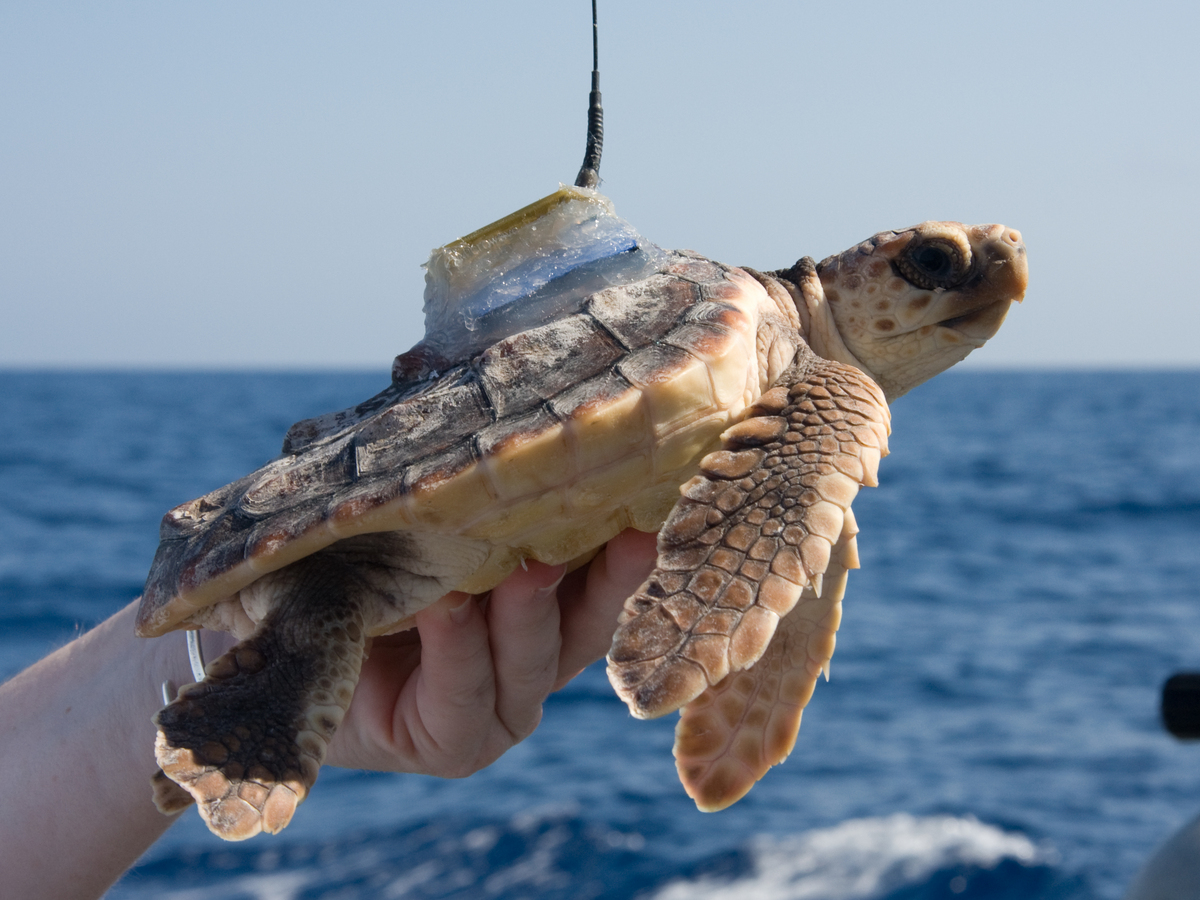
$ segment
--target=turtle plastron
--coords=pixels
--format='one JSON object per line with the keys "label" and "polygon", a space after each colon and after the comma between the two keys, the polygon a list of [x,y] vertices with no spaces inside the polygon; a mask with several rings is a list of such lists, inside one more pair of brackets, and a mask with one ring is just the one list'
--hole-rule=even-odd
{"label": "turtle plastron", "polygon": [[741,798],[767,769],[786,757],[795,740],[801,712],[832,653],[847,569],[857,567],[856,528],[850,507],[860,485],[875,486],[879,459],[886,454],[890,415],[881,390],[870,378],[851,366],[818,358],[805,346],[796,361],[748,411],[747,417],[722,434],[722,448],[702,459],[699,474],[681,488],[682,496],[660,533],[657,568],[626,604],[609,656],[609,679],[636,717],[653,718],[689,704],[677,728],[675,751],[681,779],[702,810],[719,810]]}

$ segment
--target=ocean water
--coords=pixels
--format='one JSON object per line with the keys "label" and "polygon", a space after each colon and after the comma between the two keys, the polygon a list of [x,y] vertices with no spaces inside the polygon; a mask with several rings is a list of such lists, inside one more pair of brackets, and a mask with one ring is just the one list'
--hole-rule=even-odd
{"label": "ocean water", "polygon": [[[647,723],[631,720],[596,666],[548,701],[541,729],[492,767],[462,781],[327,769],[290,827],[280,836],[227,846],[188,813],[108,895],[112,898],[730,898],[856,900],[951,898],[1118,898],[1155,846],[1200,810],[1200,746],[1177,743],[1159,725],[1157,692],[1171,672],[1200,666],[1200,373],[948,373],[894,404],[892,455],[881,464],[881,488],[862,492],[855,504],[863,569],[852,573],[831,681],[817,686],[794,753],[739,804],[719,814],[699,814],[677,784],[670,750],[674,717]],[[166,509],[233,479],[275,455],[287,425],[300,418],[352,404],[381,388],[387,376],[361,374],[0,372],[0,678],[10,675],[136,597],[154,551],[158,520]]]}

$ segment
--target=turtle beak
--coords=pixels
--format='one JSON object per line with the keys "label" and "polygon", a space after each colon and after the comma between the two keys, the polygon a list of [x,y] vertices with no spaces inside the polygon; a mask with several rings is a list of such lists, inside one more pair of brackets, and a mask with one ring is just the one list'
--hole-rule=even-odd
{"label": "turtle beak", "polygon": [[987,255],[985,280],[991,285],[993,294],[1003,296],[1010,302],[1021,302],[1024,298],[1028,282],[1028,270],[1026,249],[1020,232],[1002,225],[976,226],[971,237],[980,239],[980,244],[985,240],[990,251]]}
{"label": "turtle beak", "polygon": [[979,276],[973,286],[962,291],[970,307],[969,311],[939,322],[940,326],[954,331],[971,342],[981,345],[998,332],[1013,302],[1022,302],[1029,282],[1026,249],[1019,231],[1000,225],[982,225],[969,228],[969,236],[975,253],[982,263]]}

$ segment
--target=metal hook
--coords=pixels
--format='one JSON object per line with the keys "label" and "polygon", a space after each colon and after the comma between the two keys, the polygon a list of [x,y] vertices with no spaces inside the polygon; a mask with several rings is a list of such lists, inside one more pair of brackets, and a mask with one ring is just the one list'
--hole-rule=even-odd
{"label": "metal hook", "polygon": [[194,678],[198,682],[205,678],[205,663],[201,646],[199,630],[187,630],[186,635],[189,661]]}
{"label": "metal hook", "polygon": [[[187,630],[186,639],[189,662],[194,678],[197,683],[205,678],[205,666],[199,630]],[[168,705],[175,699],[177,692],[174,683],[169,680],[164,680],[161,685],[161,692],[164,705]]]}

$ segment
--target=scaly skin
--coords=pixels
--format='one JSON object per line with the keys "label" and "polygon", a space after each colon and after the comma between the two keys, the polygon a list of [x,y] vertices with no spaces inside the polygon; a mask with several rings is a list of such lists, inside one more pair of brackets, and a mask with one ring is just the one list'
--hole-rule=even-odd
{"label": "scaly skin", "polygon": [[[316,779],[333,736],[351,702],[365,650],[364,589],[354,569],[336,554],[327,551],[292,566],[275,576],[282,597],[255,633],[207,666],[205,681],[182,688],[177,699],[157,714],[156,756],[164,774],[193,797],[210,829],[227,840],[243,840],[264,831],[275,834],[284,828]],[[161,797],[156,788],[156,801],[164,813],[179,810],[177,793]]]}
{"label": "scaly skin", "polygon": [[681,782],[702,811],[716,811],[740,799],[765,772],[788,756],[819,672],[828,672],[848,569],[857,567],[856,526],[849,506],[860,486],[875,486],[879,459],[888,452],[889,401],[960,360],[995,333],[1013,301],[1023,298],[1026,280],[1025,251],[1018,232],[996,225],[971,227],[934,221],[903,232],[886,232],[818,265],[807,257],[785,272],[754,274],[773,295],[784,289],[796,302],[801,332],[796,360],[747,412],[747,418],[722,434],[722,449],[700,461],[700,474],[680,488],[683,496],[659,533],[659,565],[626,605],[609,657],[609,679],[636,717],[651,718],[683,707],[674,751]]}
{"label": "scaly skin", "polygon": [[748,670],[730,674],[684,707],[676,727],[674,752],[680,780],[701,811],[712,812],[725,808],[743,797],[769,768],[786,760],[796,741],[803,712],[822,672],[828,679],[849,569],[859,567],[855,539],[857,529],[852,512],[846,509],[842,534],[832,549],[819,594],[813,589],[804,590],[797,605],[782,619],[765,654]]}
{"label": "scaly skin", "polygon": [[820,597],[833,549],[845,533],[847,512],[861,484],[874,484],[880,457],[887,453],[888,409],[877,386],[854,368],[818,358],[809,351],[806,358],[781,376],[782,385],[763,395],[744,421],[724,432],[722,449],[703,458],[698,475],[682,487],[682,497],[659,533],[659,561],[647,583],[628,601],[609,656],[609,678],[635,716],[648,719],[679,708],[731,674],[754,666],[771,642],[781,619],[789,615],[805,591]]}
{"label": "scaly skin", "polygon": [[[1001,225],[966,226],[951,222],[927,222],[904,231],[882,233],[813,267],[800,262],[790,271],[775,273],[787,281],[812,323],[808,331],[811,348],[821,356],[854,365],[878,383],[890,402],[960,361],[999,331],[1012,302],[1022,299],[1027,281],[1027,264],[1020,232]],[[930,245],[951,248],[961,255],[963,280],[948,287],[919,287],[904,278],[896,265],[911,248]]]}

